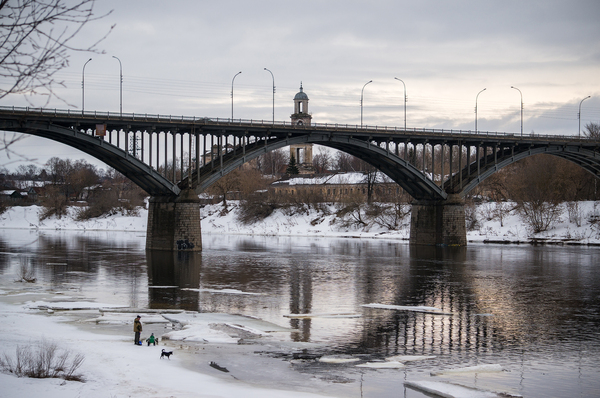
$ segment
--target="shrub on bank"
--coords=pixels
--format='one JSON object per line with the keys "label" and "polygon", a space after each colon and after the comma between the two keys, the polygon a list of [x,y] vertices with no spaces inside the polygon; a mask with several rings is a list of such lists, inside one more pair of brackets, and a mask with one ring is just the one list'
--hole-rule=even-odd
{"label": "shrub on bank", "polygon": [[76,372],[82,364],[85,357],[81,354],[74,354],[70,351],[59,348],[56,343],[43,339],[37,344],[22,346],[17,346],[14,358],[5,353],[0,357],[0,371],[13,374],[19,377],[42,378],[60,378],[71,381],[83,381],[82,375]]}

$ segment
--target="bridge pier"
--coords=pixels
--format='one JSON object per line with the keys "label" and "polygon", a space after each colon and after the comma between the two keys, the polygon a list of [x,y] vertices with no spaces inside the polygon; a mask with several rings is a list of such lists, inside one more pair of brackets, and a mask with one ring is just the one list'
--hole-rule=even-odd
{"label": "bridge pier", "polygon": [[426,201],[422,200],[413,202],[411,213],[410,244],[423,245],[460,246],[466,246],[467,242],[466,235],[465,204],[464,199],[457,195],[449,195],[448,199],[443,201]]}
{"label": "bridge pier", "polygon": [[192,189],[184,190],[178,197],[168,196],[152,196],[149,202],[146,245],[146,249],[156,250],[179,251],[202,251],[201,230],[199,203],[200,201],[196,193]]}

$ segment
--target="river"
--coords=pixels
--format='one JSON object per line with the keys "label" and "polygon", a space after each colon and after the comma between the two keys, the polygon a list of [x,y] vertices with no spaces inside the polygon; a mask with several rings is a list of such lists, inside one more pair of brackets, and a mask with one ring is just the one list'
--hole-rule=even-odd
{"label": "river", "polygon": [[[97,301],[151,309],[180,309],[203,312],[219,312],[248,315],[294,329],[288,336],[289,341],[306,343],[305,356],[350,355],[371,361],[397,355],[428,355],[436,358],[414,363],[401,370],[359,369],[351,365],[333,366],[310,360],[296,363],[294,370],[331,381],[331,386],[360,383],[360,397],[421,397],[426,396],[402,385],[402,381],[429,378],[429,373],[450,368],[498,363],[505,371],[487,374],[443,376],[438,378],[495,391],[503,391],[528,397],[599,397],[600,377],[600,247],[472,244],[465,248],[412,247],[401,241],[366,239],[292,238],[204,235],[202,253],[146,253],[144,234],[109,232],[43,232],[20,230],[0,230],[0,275],[13,274],[22,263],[34,267],[38,281],[58,290],[70,287]],[[371,303],[388,305],[437,307],[447,315],[362,306]],[[276,360],[293,361],[291,352],[269,353]],[[288,314],[322,314],[304,319],[289,319]],[[352,316],[331,316],[335,314],[356,314]],[[227,294],[233,292],[255,294]]]}

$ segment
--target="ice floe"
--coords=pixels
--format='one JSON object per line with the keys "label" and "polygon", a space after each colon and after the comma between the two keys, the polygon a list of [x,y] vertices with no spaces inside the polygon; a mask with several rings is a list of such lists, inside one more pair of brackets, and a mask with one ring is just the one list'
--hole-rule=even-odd
{"label": "ice floe", "polygon": [[387,356],[386,361],[393,361],[405,363],[405,362],[409,362],[426,360],[436,358],[436,356],[429,356],[407,355],[398,355],[396,356],[388,357]]}
{"label": "ice floe", "polygon": [[189,324],[191,325],[186,325],[180,330],[169,332],[161,336],[164,339],[179,341],[198,342],[229,344],[237,344],[239,339],[230,337],[227,333],[214,329],[208,324]]}
{"label": "ice floe", "polygon": [[149,284],[148,288],[153,289],[171,289],[175,288],[176,289],[180,287],[178,286],[150,286]]}
{"label": "ice floe", "polygon": [[165,339],[217,343],[236,343],[243,338],[255,338],[267,336],[274,332],[291,332],[293,329],[283,327],[255,318],[238,315],[234,315],[222,313],[182,313],[180,314],[162,314],[163,317],[173,323],[177,323],[183,326],[181,330],[172,331],[163,335]]}
{"label": "ice floe", "polygon": [[504,370],[500,364],[483,364],[485,365],[480,365],[458,368],[453,368],[439,371],[435,372],[431,372],[431,376],[436,376],[446,374],[469,373],[479,373],[496,372],[500,372]]}
{"label": "ice floe", "polygon": [[344,355],[330,355],[326,356],[323,356],[319,358],[319,362],[327,363],[338,364],[350,363],[360,361],[360,358]]}
{"label": "ice floe", "polygon": [[442,315],[452,315],[454,313],[446,312],[438,308],[425,306],[408,306],[392,305],[373,303],[368,304],[363,304],[362,307],[381,309],[397,310],[404,311],[408,311],[424,313]]}
{"label": "ice floe", "polygon": [[433,381],[404,381],[404,383],[407,387],[427,393],[446,398],[498,398],[501,396],[491,391],[480,390],[456,385],[445,382]]}
{"label": "ice floe", "polygon": [[36,301],[25,304],[25,308],[31,309],[56,310],[87,310],[105,308],[113,308],[128,307],[125,305],[119,305],[103,303],[92,302],[82,301],[77,301],[69,302],[71,301],[54,302],[40,301]]}
{"label": "ice floe", "polygon": [[[93,318],[88,319],[85,321],[98,324],[111,324],[115,325],[120,324],[132,324],[134,320],[134,316],[130,313],[112,312],[103,312],[100,316]],[[142,314],[141,319],[143,324],[167,324],[171,322],[159,314]]]}
{"label": "ice floe", "polygon": [[217,293],[224,294],[228,294],[249,295],[262,295],[262,293],[245,292],[237,289],[229,289],[231,288],[223,289],[217,289],[197,288],[182,288],[181,290],[195,291],[200,292]]}
{"label": "ice floe", "polygon": [[286,314],[282,316],[293,319],[321,318],[358,318],[362,316],[361,314],[355,313],[312,313],[307,314]]}
{"label": "ice floe", "polygon": [[365,368],[384,369],[402,369],[406,367],[403,363],[395,361],[386,361],[384,362],[368,362],[361,364],[355,366],[358,367]]}

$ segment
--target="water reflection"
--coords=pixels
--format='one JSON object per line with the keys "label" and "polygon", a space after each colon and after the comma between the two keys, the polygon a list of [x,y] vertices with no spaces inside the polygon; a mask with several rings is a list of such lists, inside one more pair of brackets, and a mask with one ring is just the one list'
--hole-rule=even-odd
{"label": "water reflection", "polygon": [[175,252],[148,250],[146,254],[148,279],[148,295],[151,309],[170,309],[174,308],[197,311],[199,307],[199,296],[197,291],[186,289],[198,289],[200,285],[200,275],[202,264],[202,257],[200,253],[190,252]]}

